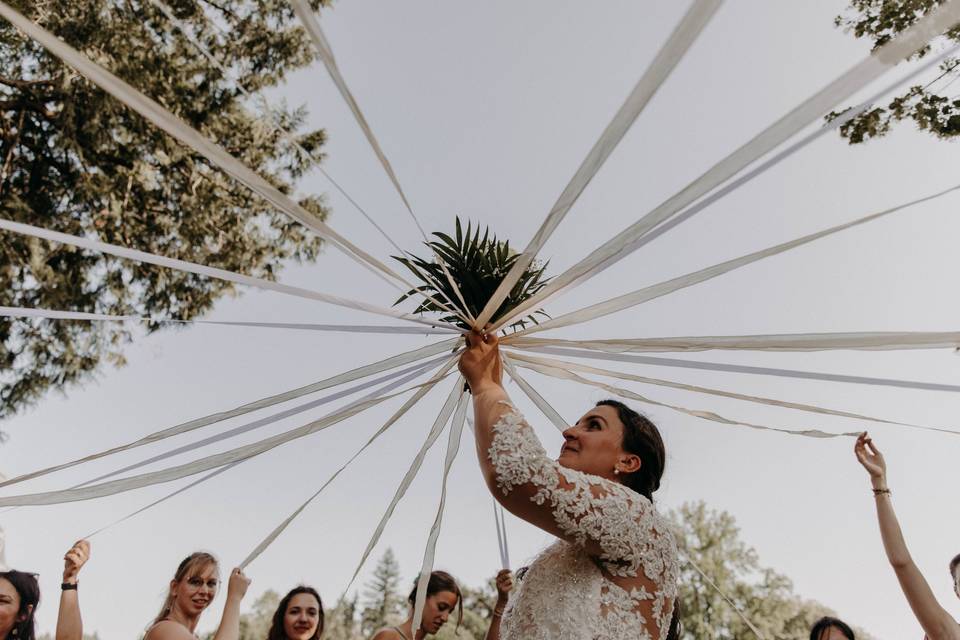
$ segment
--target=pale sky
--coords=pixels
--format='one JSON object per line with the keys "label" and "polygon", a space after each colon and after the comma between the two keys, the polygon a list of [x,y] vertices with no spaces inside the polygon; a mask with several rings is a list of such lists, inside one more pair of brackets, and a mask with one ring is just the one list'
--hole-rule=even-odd
{"label": "pale sky", "polygon": [[[580,162],[684,11],[688,3],[582,2],[375,2],[341,2],[321,16],[340,65],[427,230],[450,230],[455,214],[481,221],[517,245],[525,245]],[[778,2],[733,0],[725,4],[543,250],[553,274],[560,273],[856,62],[870,47],[831,26],[844,1]],[[884,639],[922,638],[882,553],[867,476],[852,456],[852,439],[812,440],[719,425],[661,409],[641,407],[661,426],[670,459],[657,501],[664,510],[696,499],[732,513],[762,563],[790,576],[798,593],[834,608],[842,617]],[[594,338],[838,331],[955,329],[959,312],[956,195],[890,217],[598,321],[541,335]],[[127,349],[129,363],[9,421],[0,470],[11,476],[106,448],[168,426],[303,384],[431,342],[431,338],[332,334],[198,326],[141,339]],[[829,135],[551,305],[552,316],[955,185],[958,149],[904,126],[885,139],[854,148]],[[232,567],[330,475],[403,400],[395,400],[323,432],[276,449],[93,538],[93,556],[80,581],[86,627],[107,639],[134,637],[155,614],[175,566],[190,550],[209,549]],[[268,587],[282,592],[301,581],[316,585],[329,605],[343,591],[380,516],[449,389],[443,384],[344,473],[247,571],[253,580],[247,605]],[[945,564],[959,550],[960,523],[950,475],[960,448],[956,436],[874,425],[624,383],[651,398],[772,426],[847,431],[869,428],[887,456],[896,505],[913,555],[947,610],[960,615]],[[186,479],[96,501],[22,509],[0,516],[11,566],[40,573],[45,600],[39,611],[40,630],[53,631],[63,551],[76,539],[190,481]],[[624,371],[958,430],[954,394],[621,364]],[[327,169],[408,249],[419,250],[419,236],[325,72],[319,66],[298,74],[276,95],[311,108],[311,121],[329,132]],[[498,558],[490,505],[468,440],[454,466],[436,564],[475,586],[497,571]],[[748,353],[697,354],[697,359],[959,384],[960,359],[950,350],[910,352]],[[436,507],[444,438],[399,506],[372,558],[393,546],[407,581],[414,578]],[[378,323],[377,317],[276,294],[248,291],[219,303],[211,318],[305,322]],[[396,292],[332,250],[312,266],[285,270],[281,281],[389,305]],[[300,184],[301,192],[329,193],[332,227],[383,260],[392,248],[317,174]],[[528,373],[527,378],[571,421],[605,393]],[[165,449],[165,443],[19,486],[16,492],[63,488]],[[548,535],[510,518],[509,541],[515,567],[526,562],[548,543]],[[195,454],[205,455],[303,424],[302,415]],[[558,432],[509,386],[552,452],[560,447]],[[222,596],[200,623],[203,631],[217,624]],[[235,421],[182,439],[192,442]],[[899,67],[879,82],[878,87],[907,70]]]}

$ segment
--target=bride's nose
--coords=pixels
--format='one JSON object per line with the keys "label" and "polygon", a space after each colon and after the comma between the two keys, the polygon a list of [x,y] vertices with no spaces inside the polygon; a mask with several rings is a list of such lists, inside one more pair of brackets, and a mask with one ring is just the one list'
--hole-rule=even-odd
{"label": "bride's nose", "polygon": [[576,439],[575,433],[576,425],[569,427],[562,432],[563,438],[564,436],[565,441],[570,441]]}

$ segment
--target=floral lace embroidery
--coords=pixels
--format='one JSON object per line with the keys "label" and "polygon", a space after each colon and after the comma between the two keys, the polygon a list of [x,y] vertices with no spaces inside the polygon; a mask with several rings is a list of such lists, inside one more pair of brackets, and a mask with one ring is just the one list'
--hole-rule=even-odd
{"label": "floral lace embroidery", "polygon": [[[566,541],[558,542],[539,555],[515,591],[502,621],[501,640],[559,638],[602,640],[664,640],[669,629],[679,572],[675,541],[669,527],[648,499],[618,483],[562,467],[548,456],[530,426],[511,405],[493,427],[494,436],[489,452],[499,489],[506,495],[518,486],[527,485],[536,490],[531,501],[548,506]],[[600,568],[612,577],[631,578],[645,576],[655,591],[640,587],[628,591],[604,575]],[[590,542],[601,551],[596,558],[590,558],[583,549]]]}

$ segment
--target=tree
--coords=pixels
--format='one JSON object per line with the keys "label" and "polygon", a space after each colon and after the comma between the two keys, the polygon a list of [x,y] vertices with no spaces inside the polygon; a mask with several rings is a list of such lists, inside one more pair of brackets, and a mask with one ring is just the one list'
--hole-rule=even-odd
{"label": "tree", "polygon": [[[709,510],[703,502],[685,504],[669,514],[677,533],[678,545],[683,555],[687,556],[705,573],[710,582],[689,563],[681,563],[680,585],[681,619],[684,629],[683,640],[729,640],[752,637],[752,632],[717,591],[722,591],[766,637],[782,640],[806,640],[813,623],[822,616],[834,614],[826,607],[816,602],[802,599],[795,594],[790,580],[772,569],[761,566],[756,552],[742,541],[734,518],[728,513]],[[865,632],[858,630],[856,636],[870,640]]]}
{"label": "tree", "polygon": [[[320,249],[320,240],[83,78],[0,19],[0,217],[268,279],[273,279],[285,260],[312,261]],[[243,96],[239,88],[202,55],[150,0],[10,0],[15,8],[160,103],[286,192],[322,153],[323,129],[296,134],[305,155],[290,144],[273,122],[295,131],[305,122],[306,111],[284,107],[268,114]],[[33,307],[111,314],[132,314],[164,319],[191,319],[209,310],[218,298],[234,290],[229,283],[114,258],[66,246],[4,234],[0,243],[0,306]],[[0,418],[8,417],[42,397],[45,392],[88,379],[102,363],[123,364],[122,347],[133,335],[125,324],[12,319],[0,317]],[[286,0],[167,0],[174,13],[248,91],[274,86],[314,59],[313,49]],[[319,197],[306,197],[299,202],[321,219],[328,213]],[[148,332],[171,325],[150,322]],[[315,9],[330,0],[310,0]]]}
{"label": "tree", "polygon": [[374,570],[371,580],[367,583],[364,593],[364,605],[361,615],[361,629],[364,637],[369,637],[380,628],[394,624],[400,619],[403,614],[404,598],[398,593],[400,573],[398,564],[391,548],[387,548],[384,554],[378,562]]}
{"label": "tree", "polygon": [[[927,84],[913,86],[894,98],[884,107],[876,107],[852,119],[840,127],[840,135],[852,144],[858,144],[887,134],[895,123],[905,120],[912,120],[918,128],[942,139],[956,139],[960,134],[960,101],[956,92],[951,94],[949,90],[960,75],[960,58],[950,57],[941,62],[939,75]],[[846,13],[835,18],[835,24],[859,38],[871,38],[876,49],[912,25],[942,2],[942,0],[851,0]],[[960,43],[960,25],[947,32],[946,39]],[[928,46],[913,57],[919,58],[929,54],[932,48]],[[830,114],[828,120],[836,118],[843,111]]]}
{"label": "tree", "polygon": [[334,607],[325,612],[325,629],[323,637],[329,640],[362,640],[357,620],[358,598],[355,594],[351,600],[341,596]]}

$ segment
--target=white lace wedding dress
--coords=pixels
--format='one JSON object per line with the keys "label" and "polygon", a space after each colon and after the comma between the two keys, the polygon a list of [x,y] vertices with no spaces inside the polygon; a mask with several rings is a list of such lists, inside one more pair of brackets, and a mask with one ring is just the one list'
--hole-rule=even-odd
{"label": "white lace wedding dress", "polygon": [[[675,541],[667,523],[647,498],[620,484],[599,477],[564,468],[548,456],[531,428],[511,405],[510,410],[496,422],[490,453],[498,487],[505,495],[525,484],[535,503],[549,510],[563,537],[537,556],[512,593],[501,623],[500,640],[664,640],[668,632],[677,590],[678,565]],[[593,557],[587,553],[587,546],[597,551]],[[627,590],[617,582],[630,585]]]}

